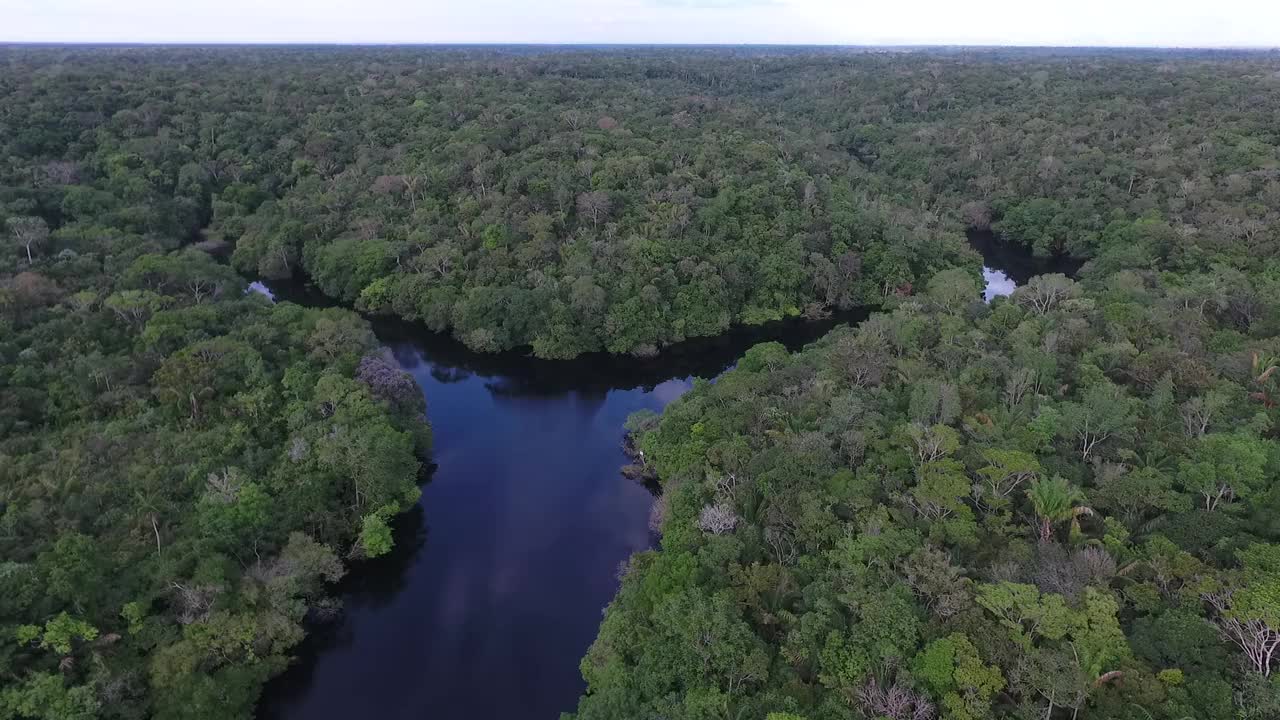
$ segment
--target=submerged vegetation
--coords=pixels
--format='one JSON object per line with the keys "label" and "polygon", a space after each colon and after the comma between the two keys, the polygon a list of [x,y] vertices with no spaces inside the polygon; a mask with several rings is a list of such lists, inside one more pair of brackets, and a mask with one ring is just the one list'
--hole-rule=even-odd
{"label": "submerged vegetation", "polygon": [[[1271,718],[1280,714],[1272,655],[1280,643],[1280,428],[1280,62],[1267,54],[952,52],[870,54],[819,50],[543,50],[378,48],[1,48],[0,98],[0,700],[0,718],[248,717],[264,680],[283,668],[306,620],[336,612],[325,591],[350,559],[389,551],[389,518],[416,500],[419,463],[430,444],[420,389],[380,356],[368,324],[350,311],[307,309],[246,294],[242,276],[305,276],[327,295],[359,310],[421,321],[484,352],[522,347],[549,359],[600,350],[641,354],[740,324],[875,304],[884,311],[795,355],[761,344],[716,384],[701,382],[663,415],[632,419],[638,474],[659,480],[661,548],[634,557],[582,668],[589,686],[576,717],[597,718]],[[1008,298],[982,304],[964,229],[992,230],[1005,242],[1088,260],[1078,277],[1040,275]]]}

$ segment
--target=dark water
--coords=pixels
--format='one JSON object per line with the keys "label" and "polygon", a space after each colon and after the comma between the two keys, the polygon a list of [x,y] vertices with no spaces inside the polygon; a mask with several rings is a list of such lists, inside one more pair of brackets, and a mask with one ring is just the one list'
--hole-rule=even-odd
{"label": "dark water", "polygon": [[435,432],[437,467],[397,557],[375,569],[362,569],[346,595],[346,622],[317,643],[318,652],[281,679],[272,690],[265,715],[283,718],[355,718],[376,715],[381,718],[443,718],[556,717],[582,690],[575,661],[591,642],[601,611],[612,595],[618,562],[651,543],[646,519],[652,497],[645,488],[620,477],[619,431],[628,414],[642,408],[658,409],[689,387],[682,378],[633,389],[565,389],[562,381],[543,386],[536,377],[486,375],[464,366],[439,364],[431,352],[410,342],[389,342],[396,359],[424,387]]}
{"label": "dark water", "polygon": [[[616,570],[626,558],[654,543],[646,522],[653,498],[645,488],[620,476],[622,425],[629,414],[644,408],[658,410],[690,388],[694,377],[715,378],[755,343],[776,339],[794,350],[822,336],[836,324],[860,321],[864,314],[855,313],[816,323],[791,322],[731,331],[720,338],[693,341],[668,349],[654,361],[596,355],[569,362],[541,361],[517,354],[478,355],[448,338],[405,323],[374,323],[377,333],[401,367],[415,376],[425,392],[436,441],[435,469],[417,509],[396,521],[397,549],[389,556],[357,567],[341,589],[347,612],[342,622],[314,631],[299,652],[300,661],[268,687],[259,715],[265,720],[333,720],[375,716],[383,719],[550,719],[573,709],[584,687],[577,665],[596,634],[602,611],[617,590]],[[322,303],[299,287],[271,285],[282,296],[311,304]],[[1008,277],[1023,278],[1020,267],[984,251],[988,266],[1007,268]],[[1010,281],[987,268],[995,291],[1011,290]]]}
{"label": "dark water", "polygon": [[983,272],[985,282],[984,297],[988,303],[997,296],[1008,295],[1035,275],[1049,273],[1062,273],[1072,277],[1078,272],[1083,263],[1077,260],[1062,257],[1044,258],[1035,257],[1026,248],[1002,241],[989,231],[970,231],[967,236],[971,246],[982,255],[984,263]]}
{"label": "dark water", "polygon": [[[818,338],[836,324],[862,318],[850,315],[816,323],[788,322],[680,344],[654,360],[592,356],[569,362],[542,361],[516,354],[479,356],[447,337],[403,323],[374,323],[389,352],[423,387],[435,436],[435,470],[415,511],[396,521],[397,549],[391,556],[357,567],[342,589],[347,615],[336,627],[319,628],[300,650],[301,661],[267,687],[259,717],[284,719],[411,718],[553,718],[573,708],[584,687],[577,665],[596,634],[602,611],[615,593],[619,563],[653,543],[647,520],[653,498],[643,486],[623,478],[622,426],[628,415],[643,408],[658,410],[690,388],[694,377],[715,378],[758,341],[780,340],[793,350]],[[297,288],[271,284],[277,295],[315,304]]]}

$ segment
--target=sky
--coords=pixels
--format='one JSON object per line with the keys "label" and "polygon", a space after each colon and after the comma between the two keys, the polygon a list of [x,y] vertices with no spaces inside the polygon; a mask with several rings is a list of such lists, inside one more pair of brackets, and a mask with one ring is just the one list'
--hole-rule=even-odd
{"label": "sky", "polygon": [[182,0],[0,0],[0,41],[45,42],[312,42],[335,43],[540,43],[915,44],[1094,45],[1209,47],[1280,47],[1280,0]]}

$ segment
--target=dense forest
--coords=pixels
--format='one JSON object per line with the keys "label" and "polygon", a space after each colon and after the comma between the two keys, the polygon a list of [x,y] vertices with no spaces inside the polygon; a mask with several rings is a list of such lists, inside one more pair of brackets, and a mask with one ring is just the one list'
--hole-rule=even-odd
{"label": "dense forest", "polygon": [[[934,83],[812,73],[811,81],[827,90],[803,112],[810,118],[900,114],[907,128],[871,122],[854,127],[859,158],[872,157],[871,172],[851,165],[860,183],[886,194],[906,193],[944,216],[954,211],[970,227],[992,227],[1007,241],[1091,259],[1077,277],[1040,275],[1010,297],[983,304],[972,274],[963,269],[940,271],[914,291],[887,298],[884,310],[856,328],[842,328],[795,356],[774,343],[754,347],[732,372],[701,384],[659,416],[637,415],[628,424],[639,465],[663,484],[652,526],[663,533],[659,549],[634,557],[622,571],[622,587],[581,667],[590,687],[578,710],[579,719],[664,718],[1280,718],[1280,137],[1273,121],[1280,87],[1275,61],[1257,64],[1105,61],[1026,67],[916,59]],[[863,108],[848,109],[835,90],[857,86]],[[876,61],[900,78],[911,73],[913,60]]]}
{"label": "dense forest", "polygon": [[[920,293],[853,329],[843,327],[794,357],[772,343],[753,348],[733,372],[697,387],[662,415],[632,418],[638,445],[664,485],[654,524],[662,529],[661,551],[636,556],[582,669],[591,686],[578,718],[723,717],[888,718],[1272,718],[1280,716],[1280,689],[1270,672],[1280,636],[1280,445],[1277,439],[1280,291],[1273,259],[1269,285],[1233,287],[1212,273],[1177,275],[1126,269],[1073,281],[1061,275],[1040,276],[1008,298],[984,306],[968,273],[942,272]],[[1235,311],[1237,290],[1258,306],[1252,323]]]}
{"label": "dense forest", "polygon": [[477,350],[530,346],[539,357],[567,357],[594,350],[647,353],[685,337],[716,334],[729,325],[880,302],[951,265],[975,262],[962,243],[963,225],[994,228],[1041,251],[1091,256],[1106,245],[1186,268],[1227,256],[1243,263],[1267,252],[1280,194],[1273,174],[1278,84],[1274,59],[1247,54],[1209,63],[1199,56],[1008,57],[978,55],[640,51],[536,53],[400,49],[9,50],[4,78],[6,185],[37,187],[25,199],[56,220],[103,216],[105,199],[163,193],[167,204],[154,213],[114,210],[133,230],[235,243],[234,266],[262,277],[308,276],[328,295],[370,312],[391,313],[451,332]]}
{"label": "dense forest", "polygon": [[14,95],[14,80],[33,81],[45,74],[4,72],[0,122],[6,147],[0,202],[6,240],[0,272],[0,708],[0,718],[76,720],[100,717],[249,717],[264,681],[285,667],[307,621],[337,612],[325,588],[343,575],[348,560],[385,554],[391,546],[390,518],[417,501],[419,468],[431,442],[422,395],[415,382],[383,359],[367,322],[346,309],[311,310],[245,293],[246,281],[202,249],[181,247],[199,213],[199,203],[176,190],[176,179],[105,149],[97,156],[78,143],[81,131],[16,131],[15,121],[41,123],[44,116],[76,124],[78,86],[64,85],[42,102]]}
{"label": "dense forest", "polygon": [[[284,667],[307,622],[338,612],[325,590],[352,560],[389,551],[391,517],[412,503],[431,438],[417,384],[384,360],[366,321],[346,309],[306,309],[245,293],[246,277],[301,277],[352,309],[419,321],[484,352],[518,348],[547,359],[598,351],[642,354],[739,324],[874,305],[883,312],[796,355],[762,344],[716,383],[703,382],[665,413],[629,423],[640,467],[664,488],[653,519],[662,544],[632,560],[582,669],[589,685],[577,718],[1125,718],[1280,718],[1272,661],[1280,640],[1280,134],[1280,59],[1263,53],[903,52],[756,49],[88,48],[0,48],[0,714],[0,718],[248,717],[263,682]],[[1077,278],[1046,274],[991,305],[982,304],[965,229],[994,231],[1003,241],[1088,261]]]}

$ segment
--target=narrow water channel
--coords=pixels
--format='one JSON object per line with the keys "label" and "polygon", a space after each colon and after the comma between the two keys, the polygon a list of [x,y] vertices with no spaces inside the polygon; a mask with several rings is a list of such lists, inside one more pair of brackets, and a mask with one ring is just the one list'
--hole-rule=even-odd
{"label": "narrow water channel", "polygon": [[[718,338],[686,342],[649,361],[599,356],[567,362],[547,362],[516,355],[476,355],[449,338],[401,323],[377,323],[374,328],[398,364],[417,379],[425,394],[435,434],[435,467],[416,510],[396,521],[397,549],[389,556],[360,566],[341,587],[346,613],[340,622],[315,630],[299,651],[300,661],[268,686],[259,715],[264,720],[333,720],[373,716],[388,720],[435,718],[550,720],[573,708],[584,687],[577,665],[597,631],[602,612],[617,588],[617,568],[628,556],[653,544],[647,520],[653,498],[646,489],[618,474],[627,460],[621,450],[622,425],[629,414],[644,408],[659,410],[691,387],[694,377],[715,378],[755,343],[776,339],[794,350],[828,332],[836,324],[862,320],[860,312],[817,323],[792,322],[736,330]],[[1013,264],[1000,247],[981,235],[973,244],[984,255],[988,297],[1009,292],[1038,264]],[[298,289],[272,285],[275,292],[298,300]]]}
{"label": "narrow water channel", "polygon": [[[818,323],[793,322],[737,330],[719,338],[686,342],[652,360],[595,356],[568,362],[541,361],[520,355],[476,355],[447,337],[403,323],[375,323],[376,332],[400,367],[413,375],[425,393],[435,436],[434,469],[416,511],[396,521],[397,547],[392,556],[359,566],[341,589],[347,613],[335,626],[318,628],[300,650],[301,661],[269,686],[259,716],[265,720],[343,720],[375,715],[381,718],[552,718],[572,709],[584,688],[577,665],[598,629],[602,611],[615,593],[619,563],[654,543],[647,524],[653,497],[642,485],[623,477],[622,427],[629,414],[642,409],[658,410],[690,388],[695,377],[715,378],[755,343],[778,339],[794,350],[822,336],[836,324],[861,318],[845,316]],[[272,286],[280,295],[308,302],[297,290]]]}

